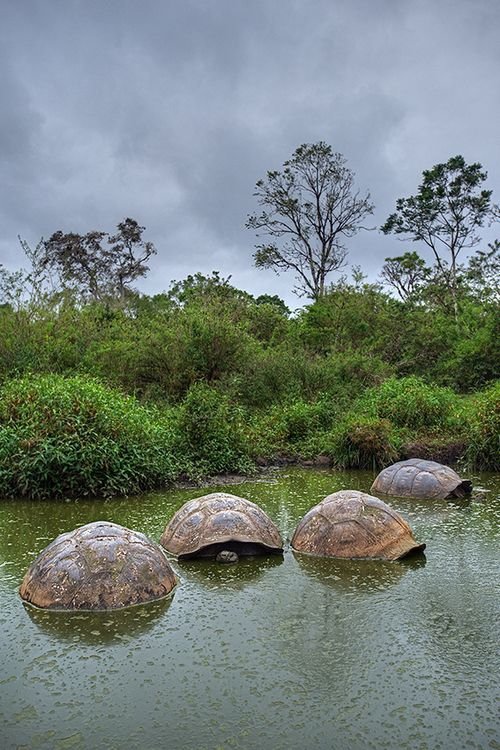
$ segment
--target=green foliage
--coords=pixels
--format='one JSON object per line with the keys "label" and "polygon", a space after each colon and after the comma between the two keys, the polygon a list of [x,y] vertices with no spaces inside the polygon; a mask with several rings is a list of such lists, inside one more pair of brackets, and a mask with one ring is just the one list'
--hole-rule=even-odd
{"label": "green foliage", "polygon": [[401,353],[401,342],[403,335],[401,324],[402,312],[402,305],[384,293],[375,285],[364,285],[361,289],[344,281],[331,288],[325,296],[306,309],[299,318],[299,336],[304,345],[312,352],[319,354],[360,351],[381,356],[386,361],[397,360]]}
{"label": "green foliage", "polygon": [[374,469],[385,466],[397,460],[402,440],[402,434],[396,430],[389,420],[376,418],[364,415],[356,416],[352,414],[344,419],[327,438],[324,452],[332,457],[334,465],[340,468],[361,468]]}
{"label": "green foliage", "polygon": [[403,302],[417,298],[423,286],[429,279],[431,271],[427,266],[425,262],[415,251],[402,254],[404,255],[391,258],[386,258],[381,273],[381,277],[388,286],[395,290]]}
{"label": "green foliage", "polygon": [[406,444],[420,445],[423,451],[432,446],[444,452],[447,445],[459,445],[466,431],[464,406],[459,398],[449,389],[431,385],[416,376],[399,379],[390,378],[378,386],[368,389],[354,402],[329,433],[322,435],[317,443],[318,452],[323,452],[330,456],[334,464],[340,467],[363,468],[374,468],[388,464],[402,457],[402,452]]}
{"label": "green foliage", "polygon": [[474,255],[469,258],[469,262],[464,274],[466,283],[479,300],[483,302],[487,300],[494,302],[498,305],[500,301],[500,241],[496,240],[488,245],[488,250],[484,251],[478,250]]}
{"label": "green foliage", "polygon": [[303,353],[299,351],[296,352],[286,343],[272,347],[265,348],[254,344],[249,351],[245,366],[235,373],[228,383],[228,388],[235,398],[246,407],[254,409],[265,408],[282,401],[289,400],[300,393],[304,370],[307,366]]}
{"label": "green foliage", "polygon": [[271,302],[257,302],[248,308],[247,312],[248,322],[248,331],[251,336],[264,345],[278,344],[286,338],[288,327],[287,315],[280,306]]}
{"label": "green foliage", "polygon": [[470,422],[469,443],[464,459],[472,466],[478,469],[500,471],[500,380],[493,385],[483,392],[476,395],[470,404]]}
{"label": "green foliage", "polygon": [[381,229],[386,234],[391,232],[408,235],[414,240],[420,240],[437,252],[439,240],[450,249],[455,248],[457,252],[465,246],[470,246],[476,243],[477,239],[476,231],[492,213],[491,200],[492,191],[481,189],[482,183],[486,180],[487,174],[479,163],[467,165],[463,157],[458,155],[423,172],[423,180],[416,195],[411,197],[398,199],[396,205],[396,212],[389,217]]}
{"label": "green foliage", "polygon": [[253,458],[263,457],[272,458],[282,454],[287,454],[292,456],[313,457],[321,452],[323,434],[330,430],[339,412],[336,404],[325,395],[315,402],[308,403],[298,399],[289,403],[277,405],[259,414],[253,420],[250,429],[250,442]]}
{"label": "green foliage", "polygon": [[444,356],[436,360],[435,375],[442,382],[448,382],[452,387],[460,392],[472,392],[480,389],[500,378],[500,317],[497,305],[488,303],[482,304],[472,301],[462,304],[462,321],[467,333],[457,338]]}
{"label": "green foliage", "polygon": [[423,428],[448,427],[454,423],[460,424],[460,402],[456,395],[449,389],[432,385],[415,376],[411,376],[402,379],[392,378],[388,379],[377,388],[368,390],[357,404],[362,412],[384,419],[390,420],[395,426],[416,429]]}
{"label": "green foliage", "polygon": [[[357,268],[350,284],[344,278],[313,304],[290,317],[279,299],[269,296],[258,299],[236,289],[214,272],[210,278],[197,274],[173,286],[171,292],[153,297],[127,297],[124,306],[80,302],[69,295],[31,297],[0,305],[0,383],[16,378],[38,389],[33,409],[42,412],[56,381],[61,394],[77,383],[102,389],[95,379],[156,407],[142,410],[137,400],[126,401],[145,427],[129,460],[127,436],[118,447],[101,427],[103,447],[93,452],[93,438],[72,444],[63,429],[32,444],[33,434],[20,435],[28,421],[1,423],[0,438],[4,492],[39,497],[55,494],[131,492],[163,484],[168,478],[250,470],[249,457],[260,460],[313,458],[326,453],[338,465],[373,466],[410,452],[457,457],[469,443],[480,446],[484,444],[478,420],[469,428],[482,399],[463,399],[456,394],[476,391],[498,378],[500,330],[492,279],[484,280],[484,261],[478,255],[473,277],[460,286],[459,325],[433,300],[429,284],[418,300],[396,301],[375,285],[367,283]],[[59,412],[61,425],[72,424],[72,409],[65,401]],[[160,457],[153,452],[145,428],[155,435],[153,443],[167,446]],[[481,448],[468,451],[470,461],[482,466]],[[115,403],[116,391],[103,389],[108,395],[95,403]],[[486,449],[484,466],[494,461]],[[104,469],[98,463],[102,455],[108,463]]]}
{"label": "green foliage", "polygon": [[25,377],[5,384],[0,393],[0,496],[25,496],[37,499],[78,496],[83,494],[96,495],[132,494],[168,484],[179,466],[172,453],[173,433],[168,420],[139,405],[134,399],[108,389],[96,381],[81,376],[68,378],[54,375]]}
{"label": "green foliage", "polygon": [[426,245],[432,252],[435,260],[434,283],[446,293],[437,297],[444,307],[448,305],[453,309],[455,321],[458,322],[459,267],[458,260],[459,253],[480,243],[478,228],[498,217],[498,208],[491,203],[492,191],[483,189],[482,185],[488,176],[479,163],[467,164],[460,154],[423,172],[423,179],[416,195],[398,199],[395,212],[388,217],[381,230],[385,234],[394,233]]}
{"label": "green foliage", "polygon": [[277,295],[263,294],[258,296],[255,300],[256,305],[271,305],[284,315],[287,316],[291,313],[285,302]]}
{"label": "green foliage", "polygon": [[231,277],[223,278],[218,271],[213,271],[209,277],[198,272],[193,275],[188,275],[184,280],[171,282],[167,297],[175,307],[186,307],[197,305],[203,306],[217,304],[227,307],[233,306],[242,310],[250,303],[254,301],[252,295],[229,284]]}
{"label": "green foliage", "polygon": [[192,386],[180,408],[176,425],[177,431],[177,450],[190,466],[189,473],[193,475],[211,475],[225,472],[246,473],[252,469],[246,437],[243,412],[240,408],[233,405],[212,387],[200,382]]}
{"label": "green foliage", "polygon": [[324,378],[325,382],[324,389],[338,400],[339,399],[351,402],[368,388],[379,385],[392,374],[392,367],[376,355],[368,356],[361,351],[348,350],[337,354],[333,353],[321,360],[325,373]]}

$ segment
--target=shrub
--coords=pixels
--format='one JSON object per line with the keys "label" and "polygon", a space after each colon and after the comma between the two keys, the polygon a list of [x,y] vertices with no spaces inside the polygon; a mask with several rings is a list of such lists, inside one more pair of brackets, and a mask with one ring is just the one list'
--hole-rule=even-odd
{"label": "shrub", "polygon": [[301,401],[297,401],[285,406],[282,410],[282,417],[285,428],[285,439],[293,443],[299,443],[307,438],[313,433],[331,427],[335,414],[334,406],[330,400],[326,399],[322,399],[315,403],[311,404]]}
{"label": "shrub", "polygon": [[336,380],[348,387],[352,397],[356,396],[368,387],[377,386],[392,374],[390,366],[382,361],[379,357],[358,351],[348,351],[329,355],[325,361]]}
{"label": "shrub", "polygon": [[388,419],[398,427],[406,427],[415,429],[438,427],[451,427],[454,422],[460,423],[460,400],[450,389],[429,384],[415,376],[400,379],[394,378],[388,379],[377,388],[369,389],[358,403],[359,410],[363,413],[382,419]]}
{"label": "shrub", "polygon": [[307,403],[298,399],[286,404],[279,404],[264,412],[254,416],[250,426],[250,442],[252,455],[256,458],[269,459],[284,453],[290,456],[310,458],[316,456],[321,451],[317,446],[321,446],[323,433],[330,429],[338,413],[336,405],[328,396],[322,396],[316,403]]}
{"label": "shrub", "polygon": [[474,397],[471,404],[469,443],[465,456],[467,463],[474,468],[495,471],[499,471],[500,443],[500,381],[497,381],[494,385]]}
{"label": "shrub", "polygon": [[300,395],[303,370],[306,365],[302,352],[296,352],[285,343],[275,347],[265,349],[255,342],[249,349],[244,369],[240,370],[234,379],[231,390],[238,401],[248,408],[260,409]]}
{"label": "shrub", "polygon": [[53,375],[27,377],[7,383],[0,392],[0,494],[4,496],[24,496],[37,499],[62,496],[131,494],[167,484],[174,477],[173,434],[169,421],[141,406],[135,400],[105,387],[97,381],[81,376],[67,378]]}
{"label": "shrub", "polygon": [[244,415],[242,409],[232,405],[227,398],[211,387],[202,382],[193,384],[180,408],[177,424],[178,436],[177,449],[191,466],[188,473],[200,475],[208,475],[226,472],[247,473],[252,467],[245,435]]}
{"label": "shrub", "polygon": [[394,462],[398,457],[403,435],[396,430],[388,420],[362,416],[357,417],[352,415],[341,422],[328,437],[324,451],[338,468],[361,468],[374,469]]}

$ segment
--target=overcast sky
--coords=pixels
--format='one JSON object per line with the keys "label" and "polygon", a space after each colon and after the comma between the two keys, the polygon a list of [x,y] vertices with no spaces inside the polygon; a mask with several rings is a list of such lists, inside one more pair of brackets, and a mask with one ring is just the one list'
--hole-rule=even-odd
{"label": "overcast sky", "polygon": [[[460,152],[468,162],[480,161],[489,173],[487,185],[500,202],[499,116],[500,0],[0,0],[0,262],[12,270],[24,264],[18,234],[31,244],[59,229],[84,233],[92,229],[112,230],[128,215],[147,227],[146,236],[159,250],[140,289],[152,294],[190,273],[218,270],[236,285],[256,294],[277,292],[295,306],[302,303],[290,294],[294,278],[253,268],[253,234],[244,228],[246,216],[257,208],[252,195],[255,183],[269,169],[279,168],[299,144],[323,140],[345,156],[361,190],[369,190],[376,207],[372,225],[379,226],[393,210],[397,198],[415,193],[423,170]],[[405,251],[398,239],[364,231],[349,241],[350,261],[361,266],[374,280],[385,257]]]}

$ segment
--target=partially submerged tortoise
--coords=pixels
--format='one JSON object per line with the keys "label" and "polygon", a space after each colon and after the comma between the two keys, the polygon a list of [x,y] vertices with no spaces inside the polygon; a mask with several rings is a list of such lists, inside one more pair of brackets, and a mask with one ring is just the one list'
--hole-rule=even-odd
{"label": "partially submerged tortoise", "polygon": [[298,524],[291,541],[291,548],[296,551],[323,557],[352,558],[373,558],[391,560],[398,559],[425,549],[425,544],[416,541],[408,524],[401,516],[381,500],[365,493],[352,490],[344,490],[329,495],[308,511]]}
{"label": "partially submerged tortoise", "polygon": [[457,497],[463,497],[471,493],[472,483],[468,480],[462,480],[457,473],[450,468],[437,462],[415,458],[404,461],[398,462],[382,470],[372,484],[371,491],[393,496],[421,498],[431,498],[443,499]]}
{"label": "partially submerged tortoise", "polygon": [[22,599],[40,608],[71,610],[104,610],[121,608],[163,598],[174,589],[177,579],[161,547],[140,533],[109,522],[97,521],[60,535],[41,552],[27,571],[19,590]]}
{"label": "partially submerged tortoise", "polygon": [[220,562],[236,562],[240,555],[282,554],[283,544],[278,528],[265,512],[256,504],[243,498],[227,493],[212,493],[187,502],[177,511],[163,532],[160,543],[166,550],[181,559],[187,559],[195,557],[214,557]]}

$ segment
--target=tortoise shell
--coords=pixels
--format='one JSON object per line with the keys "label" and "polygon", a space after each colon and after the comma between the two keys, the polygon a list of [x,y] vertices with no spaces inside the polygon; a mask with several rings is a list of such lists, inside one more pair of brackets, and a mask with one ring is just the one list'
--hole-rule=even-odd
{"label": "tortoise shell", "polygon": [[297,525],[291,543],[292,549],[296,551],[324,557],[351,558],[372,558],[394,560],[425,549],[425,545],[416,541],[408,524],[401,516],[381,500],[365,493],[352,490],[347,490],[333,493],[309,510]]}
{"label": "tortoise shell", "polygon": [[116,609],[162,598],[169,594],[176,585],[176,577],[161,547],[140,533],[109,522],[97,521],[60,535],[41,552],[27,571],[19,590],[21,597],[37,607],[50,609],[101,610]]}
{"label": "tortoise shell", "polygon": [[181,559],[193,557],[214,557],[223,550],[233,551],[240,555],[279,554],[283,551],[283,544],[278,528],[264,511],[256,504],[243,498],[226,493],[212,493],[187,502],[177,511],[163,532],[160,543],[166,550]]}
{"label": "tortoise shell", "polygon": [[393,496],[423,498],[437,498],[442,499],[456,497],[463,497],[471,493],[472,483],[468,480],[462,480],[457,473],[450,468],[434,461],[414,458],[396,463],[382,470],[372,484],[371,491]]}

